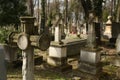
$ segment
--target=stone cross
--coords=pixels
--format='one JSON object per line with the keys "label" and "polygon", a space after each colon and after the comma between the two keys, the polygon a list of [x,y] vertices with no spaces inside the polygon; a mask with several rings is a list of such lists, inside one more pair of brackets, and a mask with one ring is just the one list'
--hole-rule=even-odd
{"label": "stone cross", "polygon": [[21,19],[21,33],[12,33],[9,37],[10,42],[15,44],[16,42],[18,46],[22,51],[23,63],[22,70],[23,80],[34,80],[34,48],[37,48],[41,50],[45,50],[48,49],[48,48],[50,44],[50,38],[48,34],[44,33],[40,34],[42,35],[37,35],[35,34],[34,25],[34,19],[36,18],[32,17],[23,17],[19,18]]}
{"label": "stone cross", "polygon": [[58,27],[55,27],[55,42],[57,42],[61,41],[61,30],[60,26],[56,26]]}

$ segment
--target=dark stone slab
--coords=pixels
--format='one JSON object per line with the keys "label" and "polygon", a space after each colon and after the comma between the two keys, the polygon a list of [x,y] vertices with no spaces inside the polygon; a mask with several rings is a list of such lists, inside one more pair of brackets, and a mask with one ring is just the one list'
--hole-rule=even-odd
{"label": "dark stone slab", "polygon": [[95,29],[96,39],[96,43],[97,47],[99,45],[101,45],[101,28],[100,23],[98,23],[94,22]]}
{"label": "dark stone slab", "polygon": [[7,80],[6,65],[5,62],[5,52],[3,46],[0,45],[0,80]]}
{"label": "dark stone slab", "polygon": [[101,74],[102,70],[101,64],[99,63],[98,63],[94,65],[82,62],[81,61],[79,68],[80,71],[94,75],[96,75]]}
{"label": "dark stone slab", "polygon": [[120,23],[116,22],[112,22],[112,38],[117,38],[117,37],[120,32]]}
{"label": "dark stone slab", "polygon": [[72,69],[72,65],[66,64],[64,65],[55,67],[55,71],[56,70],[60,72],[64,72],[73,70]]}

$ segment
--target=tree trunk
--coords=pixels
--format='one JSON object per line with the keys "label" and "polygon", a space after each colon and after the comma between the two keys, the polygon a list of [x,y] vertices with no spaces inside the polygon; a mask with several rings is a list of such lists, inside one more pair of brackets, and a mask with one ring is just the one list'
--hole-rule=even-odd
{"label": "tree trunk", "polygon": [[41,0],[41,8],[42,6],[41,10],[42,8],[41,12],[42,10],[41,15],[41,28],[40,28],[43,32],[45,29],[45,17],[46,19],[45,12],[45,8],[46,0]]}
{"label": "tree trunk", "polygon": [[117,10],[116,13],[117,13],[116,16],[116,22],[120,22],[120,1],[118,0]]}
{"label": "tree trunk", "polygon": [[68,13],[68,0],[65,0],[65,22],[66,34],[68,31],[68,23],[67,25],[68,21],[68,15],[67,17]]}

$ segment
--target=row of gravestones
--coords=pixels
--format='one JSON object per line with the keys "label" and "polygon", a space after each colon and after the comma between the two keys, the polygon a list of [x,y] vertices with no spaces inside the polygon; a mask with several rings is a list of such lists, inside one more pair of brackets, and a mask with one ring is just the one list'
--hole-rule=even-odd
{"label": "row of gravestones", "polygon": [[[83,71],[94,74],[98,73],[99,70],[101,70],[100,63],[99,64],[100,60],[100,49],[88,50],[90,49],[85,49],[81,50],[81,56],[80,54],[81,64],[80,62],[81,71]],[[60,65],[64,65],[62,66],[64,67],[66,63],[66,59],[67,55],[66,52],[66,48],[65,43],[64,45],[61,41],[60,33],[61,31],[59,30],[61,30],[59,26],[58,25],[55,29],[55,38],[54,45],[53,43],[50,47],[49,54],[50,52],[49,56],[50,56],[48,59],[48,63],[50,62],[51,65],[51,61],[52,63],[53,62],[53,65],[54,63],[54,61],[56,62],[59,62],[56,64]],[[0,53],[1,57],[0,55],[1,59],[0,57],[1,64],[0,69],[2,69],[0,73],[4,73],[2,74],[0,74],[0,80],[6,80],[6,76],[5,73],[6,75],[5,63],[4,58],[4,54],[2,54],[4,51],[3,51],[3,47],[1,47],[1,51],[2,51],[1,53],[0,51],[1,55]],[[97,32],[97,36],[98,38],[96,39],[100,40],[100,33],[98,34]],[[36,40],[34,41],[33,39],[31,45],[37,44],[34,42],[38,40]],[[18,47],[22,49],[23,48],[24,48],[25,43],[22,47],[22,48],[21,47],[21,45]],[[22,35],[19,37],[23,36],[23,38],[27,38],[23,35]],[[66,66],[71,68],[71,66],[68,65]],[[101,29],[96,28],[96,30],[100,30]],[[32,36],[32,38],[34,37],[36,36]],[[120,38],[116,39],[119,40],[119,39]],[[118,43],[120,42],[118,41],[117,41]],[[99,32],[101,31],[96,31]],[[119,45],[118,48],[119,50]],[[53,60],[55,60],[53,61],[50,60]],[[98,23],[97,25],[99,25]],[[24,25],[23,27],[25,27]],[[23,31],[25,31],[24,29]],[[46,45],[45,43],[44,45]],[[51,58],[52,56],[52,59]]]}

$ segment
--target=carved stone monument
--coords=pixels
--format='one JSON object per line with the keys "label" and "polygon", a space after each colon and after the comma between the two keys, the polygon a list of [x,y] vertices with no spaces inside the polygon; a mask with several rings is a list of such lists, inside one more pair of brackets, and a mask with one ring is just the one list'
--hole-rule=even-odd
{"label": "carved stone monument", "polygon": [[96,75],[100,74],[102,68],[100,63],[101,57],[100,59],[101,55],[100,57],[101,52],[100,54],[101,49],[97,47],[96,42],[96,40],[95,27],[93,22],[94,18],[92,17],[90,17],[90,21],[88,25],[88,34],[87,43],[86,47],[80,50],[80,66],[79,64],[80,68],[79,66],[80,70],[79,68],[80,71],[94,75]]}
{"label": "carved stone monument", "polygon": [[18,46],[22,51],[23,62],[22,69],[23,80],[34,80],[34,48],[37,48],[41,50],[45,50],[48,49],[48,48],[50,44],[50,39],[48,34],[44,33],[40,34],[41,35],[37,35],[35,34],[34,25],[34,19],[36,18],[32,17],[23,17],[19,18],[21,19],[21,31],[23,32],[19,33],[12,33],[9,37],[9,38],[11,45],[14,44],[18,43],[17,44]]}
{"label": "carved stone monument", "polygon": [[[55,40],[52,42],[51,43],[49,50],[49,57],[47,59],[47,63],[53,66],[58,67],[60,71],[64,71],[68,69],[66,68],[71,68],[73,67],[67,64],[67,50],[66,52],[67,48],[66,50],[66,45],[64,45],[64,44],[61,40],[61,28],[59,24],[59,22],[54,23],[56,24],[55,31]],[[57,20],[59,20],[58,18]]]}

